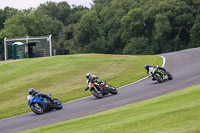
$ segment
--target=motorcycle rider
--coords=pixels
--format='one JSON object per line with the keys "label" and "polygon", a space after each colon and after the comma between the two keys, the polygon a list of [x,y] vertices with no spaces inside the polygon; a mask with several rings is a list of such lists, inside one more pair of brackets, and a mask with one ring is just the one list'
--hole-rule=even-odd
{"label": "motorcycle rider", "polygon": [[97,82],[97,79],[100,78],[94,75],[91,75],[91,73],[87,73],[86,75],[87,83],[87,88],[85,88],[85,92],[86,91],[90,88],[88,86],[90,82],[93,83]]}
{"label": "motorcycle rider", "polygon": [[[150,77],[151,75],[149,72],[149,70],[155,68],[155,67],[159,69],[166,75],[167,73],[167,71],[162,67],[154,65],[150,66],[149,64],[145,64],[145,68],[147,71],[147,73]],[[153,76],[152,80],[155,80]]]}
{"label": "motorcycle rider", "polygon": [[45,94],[40,93],[39,91],[35,91],[34,88],[30,88],[28,91],[30,96],[31,95],[33,97],[40,95],[42,97],[48,99],[52,102],[53,102],[53,99],[47,95]]}

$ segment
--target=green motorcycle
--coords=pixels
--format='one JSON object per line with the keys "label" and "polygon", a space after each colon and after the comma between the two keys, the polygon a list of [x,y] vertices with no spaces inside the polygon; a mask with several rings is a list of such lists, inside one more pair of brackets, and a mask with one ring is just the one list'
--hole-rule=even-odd
{"label": "green motorcycle", "polygon": [[163,68],[156,66],[153,66],[149,67],[149,76],[152,77],[152,80],[156,80],[160,83],[164,82],[166,80],[172,80],[173,78],[172,74],[171,73],[167,71]]}

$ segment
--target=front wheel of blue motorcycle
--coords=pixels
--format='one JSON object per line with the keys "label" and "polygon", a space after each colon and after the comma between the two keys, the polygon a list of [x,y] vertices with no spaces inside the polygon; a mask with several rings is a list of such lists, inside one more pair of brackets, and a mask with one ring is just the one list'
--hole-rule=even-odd
{"label": "front wheel of blue motorcycle", "polygon": [[63,105],[61,101],[57,99],[54,99],[53,101],[53,105],[56,110],[59,110],[63,108]]}
{"label": "front wheel of blue motorcycle", "polygon": [[34,104],[30,104],[32,105],[30,106],[32,111],[37,114],[43,114],[44,113],[42,105],[37,103],[32,103]]}

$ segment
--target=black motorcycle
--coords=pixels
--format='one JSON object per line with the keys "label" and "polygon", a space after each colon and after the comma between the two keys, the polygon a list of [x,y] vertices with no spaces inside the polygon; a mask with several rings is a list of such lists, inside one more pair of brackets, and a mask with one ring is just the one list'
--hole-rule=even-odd
{"label": "black motorcycle", "polygon": [[110,85],[109,86],[105,80],[105,82],[103,81],[97,81],[93,83],[91,82],[90,81],[89,86],[90,90],[95,97],[98,98],[103,98],[104,96],[109,94],[110,93],[114,95],[118,93],[118,90],[114,87]]}
{"label": "black motorcycle", "polygon": [[[54,99],[50,100],[41,96],[42,95],[37,95],[34,97],[33,98],[30,94],[27,98],[28,98],[28,104],[33,112],[37,114],[43,114],[43,113],[54,109],[58,110],[62,109],[63,105],[62,102],[57,99]],[[49,98],[51,95],[52,94],[48,94]]]}

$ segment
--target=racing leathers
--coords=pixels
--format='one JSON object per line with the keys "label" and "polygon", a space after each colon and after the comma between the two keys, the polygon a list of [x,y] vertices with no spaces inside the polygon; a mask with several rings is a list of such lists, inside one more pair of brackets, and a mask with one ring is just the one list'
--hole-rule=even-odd
{"label": "racing leathers", "polygon": [[[147,71],[147,73],[149,76],[150,78],[151,74],[151,73],[148,72],[152,72],[152,69],[157,68],[161,70],[166,76],[167,72],[163,67],[162,67],[154,65],[148,67],[147,68],[145,67]],[[153,76],[152,80],[155,80]]]}
{"label": "racing leathers", "polygon": [[31,97],[40,96],[47,99],[51,101],[53,101],[53,99],[47,95],[42,93],[38,91],[36,91],[34,92],[33,93],[31,96],[33,96]]}
{"label": "racing leathers", "polygon": [[89,89],[91,89],[90,86],[90,82],[93,83],[97,83],[98,76],[97,78],[95,75],[91,75],[87,80],[86,83],[87,81],[87,88],[85,88],[85,92],[86,91]]}

